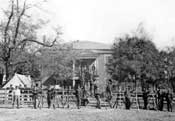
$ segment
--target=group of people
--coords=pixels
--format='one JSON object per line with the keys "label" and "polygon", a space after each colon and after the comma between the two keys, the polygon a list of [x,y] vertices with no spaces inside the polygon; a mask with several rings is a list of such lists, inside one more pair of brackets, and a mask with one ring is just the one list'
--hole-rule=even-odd
{"label": "group of people", "polygon": [[32,95],[33,99],[33,104],[35,109],[38,108],[42,108],[44,103],[43,100],[44,97],[46,96],[48,108],[52,108],[54,109],[58,107],[59,107],[58,101],[59,103],[59,98],[63,98],[62,97],[58,97],[57,92],[55,88],[55,87],[48,86],[48,88],[46,90],[46,95],[44,96],[41,88],[34,87],[32,92],[33,96]]}
{"label": "group of people", "polygon": [[[173,96],[172,92],[171,92],[167,89],[161,90],[159,87],[156,91],[152,92],[149,89],[143,88],[142,93],[143,105],[143,109],[151,109],[151,104],[153,107],[152,109],[158,110],[162,111],[164,109],[165,103],[166,105],[167,111],[171,111],[172,113],[173,101]],[[112,102],[112,98],[114,98],[112,92],[112,81],[110,78],[107,82],[106,86],[105,95],[106,100],[111,108],[116,108],[118,104],[118,97],[114,97],[116,98],[116,100],[113,104]],[[130,108],[133,103],[133,99],[135,98],[131,98],[131,93],[130,95],[129,91],[125,91],[124,94],[124,98],[122,99],[125,106],[125,109],[130,109]],[[94,91],[93,92],[93,96],[95,97],[96,101],[97,102],[96,107],[100,109],[101,108],[100,101],[101,93],[99,91],[99,87],[95,82],[94,80],[93,87]],[[80,95],[81,89],[79,86],[76,91],[77,105],[78,109],[79,107],[80,109],[81,99]],[[140,103],[138,97],[136,101],[138,108],[140,108]],[[92,93],[91,91],[91,95],[92,97]],[[92,87],[91,90],[92,92]]]}
{"label": "group of people", "polygon": [[[154,102],[156,106],[155,108],[158,110],[162,111],[164,106],[165,101],[166,103],[167,111],[171,111],[172,112],[173,95],[168,89],[166,90],[162,90],[162,91],[158,88],[153,94],[155,95],[151,96],[154,98]],[[149,98],[150,91],[147,89],[143,89],[143,97],[144,105],[144,109],[147,109],[148,108]]]}
{"label": "group of people", "polygon": [[[163,111],[164,107],[164,106],[166,103],[167,111],[171,111],[172,113],[173,101],[173,94],[168,90],[163,90],[157,89],[157,91],[152,92],[148,90],[150,89],[143,88],[142,93],[143,105],[143,109],[152,109],[156,110]],[[126,91],[124,92],[124,96],[123,103],[125,104],[125,108],[128,109],[130,109],[131,105],[132,105],[133,101],[131,97],[131,93],[130,95],[128,91]],[[138,97],[137,96],[136,103],[137,107],[140,108],[140,102]],[[152,104],[152,108],[150,108],[151,106]],[[116,101],[115,103],[117,102],[117,98]],[[117,104],[113,104],[115,105]]]}
{"label": "group of people", "polygon": [[[166,102],[167,111],[172,111],[172,108],[173,96],[171,92],[169,90],[163,91],[158,88],[157,91],[155,91],[153,96],[151,97],[154,97],[154,105],[156,105],[155,109],[158,110],[162,111],[165,103]],[[53,107],[54,109],[57,107],[59,107],[59,103],[61,100],[62,99],[63,101],[63,97],[61,94],[59,98],[58,95],[55,89],[55,88],[48,87],[46,93],[47,91],[46,96],[48,107],[49,108]],[[33,87],[32,92],[33,107],[36,109],[37,108],[42,108],[43,104],[43,93],[41,88]],[[116,100],[113,105],[112,100],[113,97],[114,99],[112,92],[112,80],[108,80],[106,86],[105,94],[106,102],[108,102],[110,107],[113,108],[117,107],[118,103],[118,98],[114,97],[116,98]],[[12,97],[12,106],[14,107],[16,103],[18,109],[20,105],[20,101],[21,91],[19,86],[16,86],[14,89],[12,85],[11,85],[9,89],[9,93],[11,93]],[[79,110],[82,104],[82,101],[86,102],[86,104],[89,102],[87,97],[83,99],[82,94],[84,92],[80,85],[79,84],[75,90],[75,95],[77,107]],[[99,86],[98,85],[97,81],[94,81],[93,86],[93,96],[95,97],[96,101],[96,108],[101,109],[101,103],[100,99],[101,95]],[[151,93],[148,89],[144,88],[143,88],[142,92],[143,104],[144,104],[143,109],[148,109],[150,101],[150,97]],[[130,109],[132,103],[131,98],[127,91],[125,91],[124,96],[123,103],[125,104],[125,108],[128,109]]]}
{"label": "group of people", "polygon": [[[101,90],[98,84],[99,82],[99,81],[97,78],[96,80],[92,80],[94,81],[90,83],[90,93],[89,95],[85,89],[80,87],[80,84],[76,86],[78,87],[75,90],[75,95],[77,104],[77,108],[79,109],[81,104],[83,104],[84,101],[85,104],[84,105],[88,103],[89,103],[88,98],[88,96],[93,97],[96,99],[96,108],[101,109],[101,98],[100,100],[101,94]],[[112,97],[112,80],[108,80],[105,93],[106,100],[109,104],[112,109],[112,101],[111,103]]]}
{"label": "group of people", "polygon": [[[43,98],[44,96],[41,88],[34,86],[31,91],[31,94],[33,106],[34,109],[40,108],[40,110],[43,106]],[[20,86],[15,86],[15,87],[14,89],[13,85],[10,85],[9,89],[9,93],[11,97],[12,102],[12,106],[14,109],[16,104],[17,108],[19,108],[21,103],[21,95],[22,95]],[[50,87],[47,90],[47,94],[46,94],[48,107],[49,109],[52,105],[54,109],[55,107],[56,109],[56,96],[55,89]]]}
{"label": "group of people", "polygon": [[97,102],[96,107],[99,109],[101,109],[100,100],[100,94],[101,94],[98,84],[98,80],[94,80],[93,83],[90,83],[90,92],[89,94],[87,90],[85,90],[85,87],[81,87],[81,84],[80,83],[76,85],[78,86],[75,87],[75,94],[77,106],[77,107],[79,110],[81,105],[85,105],[86,106],[89,102],[88,98],[89,96],[94,97],[95,97],[95,98]]}

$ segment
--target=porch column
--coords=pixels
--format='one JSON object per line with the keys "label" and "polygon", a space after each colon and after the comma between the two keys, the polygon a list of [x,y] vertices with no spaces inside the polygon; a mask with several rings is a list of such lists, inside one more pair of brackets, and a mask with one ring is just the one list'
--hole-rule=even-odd
{"label": "porch column", "polygon": [[73,80],[72,78],[73,82],[73,88],[75,85],[75,76],[74,78],[75,74],[75,58],[73,61]]}

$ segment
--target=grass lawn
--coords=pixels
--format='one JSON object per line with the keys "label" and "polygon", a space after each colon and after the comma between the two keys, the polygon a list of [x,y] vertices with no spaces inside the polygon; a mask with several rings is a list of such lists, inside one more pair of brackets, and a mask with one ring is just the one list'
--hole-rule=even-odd
{"label": "grass lawn", "polygon": [[100,109],[102,110],[91,108],[82,108],[78,110],[79,109],[49,109],[45,108],[40,110],[41,109],[32,109],[28,108],[14,109],[1,108],[0,111],[0,121],[175,121],[175,112],[163,112],[157,111],[139,110],[130,109],[132,110],[114,109]]}

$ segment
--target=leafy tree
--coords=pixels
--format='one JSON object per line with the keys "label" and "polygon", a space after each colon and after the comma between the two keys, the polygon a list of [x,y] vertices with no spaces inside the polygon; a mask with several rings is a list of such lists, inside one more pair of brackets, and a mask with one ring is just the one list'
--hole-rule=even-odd
{"label": "leafy tree", "polygon": [[131,77],[136,77],[140,79],[143,86],[146,80],[152,80],[153,83],[159,76],[159,52],[155,46],[154,43],[152,43],[151,39],[143,34],[142,36],[138,36],[138,34],[136,34],[132,36],[126,35],[123,37],[116,38],[115,42],[113,46],[113,58],[111,62],[109,63],[108,67],[108,71],[112,76],[115,80],[124,81],[127,77],[128,79],[128,75],[131,75]]}
{"label": "leafy tree", "polygon": [[44,76],[48,75],[52,75],[59,80],[67,80],[72,79],[72,61],[75,56],[75,52],[73,50],[71,45],[63,43],[62,43],[55,45],[51,48],[41,48],[39,53],[40,53],[38,57],[39,57],[38,62],[40,65],[42,69],[42,75]]}
{"label": "leafy tree", "polygon": [[161,58],[163,64],[164,74],[163,72],[165,82],[167,85],[168,86],[172,88],[175,93],[175,75],[174,77],[175,73],[175,55],[174,57],[175,53],[175,48],[171,47],[173,48],[167,48],[169,49],[160,52]]}
{"label": "leafy tree", "polygon": [[27,56],[25,60],[27,61],[24,63],[20,63],[17,65],[16,66],[14,71],[17,73],[25,75],[30,75],[33,79],[38,78],[40,78],[41,74],[39,65],[36,60],[39,58],[35,55],[28,53],[25,55]]}

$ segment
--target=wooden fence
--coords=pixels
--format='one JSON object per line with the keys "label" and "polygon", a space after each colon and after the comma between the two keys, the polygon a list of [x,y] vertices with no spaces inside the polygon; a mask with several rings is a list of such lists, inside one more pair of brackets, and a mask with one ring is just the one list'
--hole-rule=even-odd
{"label": "wooden fence", "polygon": [[[0,104],[11,104],[12,102],[12,93],[9,92],[11,91],[4,89],[0,89]],[[21,90],[20,103],[23,105],[27,104],[31,104],[32,102],[32,95],[31,90]]]}
{"label": "wooden fence", "polygon": [[[63,89],[61,90],[56,90],[56,94],[58,97],[59,95],[61,99],[66,103],[70,102],[74,102],[75,101],[74,90]],[[21,89],[21,93],[20,100],[21,105],[31,105],[33,103],[32,96],[32,90],[30,89]],[[0,104],[12,104],[12,93],[10,93],[10,91],[6,89],[0,89]],[[46,103],[47,99],[47,92],[48,91],[44,90],[42,92],[42,97],[43,103]]]}
{"label": "wooden fence", "polygon": [[[132,103],[131,108],[142,108],[144,107],[143,94],[142,92],[138,92],[137,94],[135,93],[130,93],[129,95],[131,102]],[[115,103],[117,99],[118,107],[119,107],[123,108],[124,106],[124,97],[125,99],[124,94],[124,92],[115,92],[117,93],[113,93],[113,95],[112,102]],[[156,102],[157,104],[156,100],[156,96],[155,93],[149,93],[148,98],[148,108],[151,109],[156,108]],[[175,104],[175,94],[173,94],[173,104]],[[165,104],[167,103],[164,99],[164,104]]]}
{"label": "wooden fence", "polygon": [[[74,90],[70,89],[63,89],[61,90],[56,90],[56,95],[60,97],[63,104],[64,102],[65,106],[66,104],[75,103],[76,99],[75,100]],[[33,103],[32,98],[32,90],[28,89],[21,89],[21,95],[20,99],[21,105],[31,105]],[[130,94],[130,98],[132,103],[132,108],[138,108],[143,107],[143,102],[142,93],[140,92],[141,93],[137,93],[137,97],[135,92]],[[0,89],[0,104],[12,104],[12,94],[8,92],[10,91],[5,89]],[[124,92],[116,92],[114,93],[113,94],[112,103],[114,104],[116,101],[117,99],[117,106],[119,107],[123,107],[124,105],[123,101],[124,99]],[[154,93],[150,93],[148,98],[149,100],[148,106],[151,108],[154,108],[155,106],[155,95]],[[43,103],[46,103],[47,95],[47,91],[45,90],[44,89],[42,95]],[[173,95],[173,99],[175,103],[175,95]],[[166,103],[165,101],[164,103]]]}

